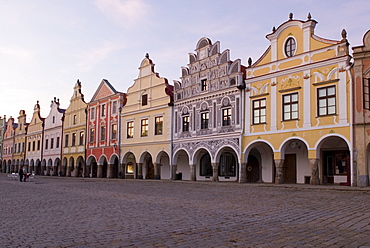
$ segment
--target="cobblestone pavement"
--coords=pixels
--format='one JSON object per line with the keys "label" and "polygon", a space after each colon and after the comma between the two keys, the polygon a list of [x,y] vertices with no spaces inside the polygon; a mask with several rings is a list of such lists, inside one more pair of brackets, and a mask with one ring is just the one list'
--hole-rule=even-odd
{"label": "cobblestone pavement", "polygon": [[0,247],[370,247],[370,188],[353,188],[342,186],[279,185],[170,181],[45,177],[36,177],[35,182],[21,182],[9,179],[6,174],[0,174],[1,199],[0,206],[1,231],[0,236]]}

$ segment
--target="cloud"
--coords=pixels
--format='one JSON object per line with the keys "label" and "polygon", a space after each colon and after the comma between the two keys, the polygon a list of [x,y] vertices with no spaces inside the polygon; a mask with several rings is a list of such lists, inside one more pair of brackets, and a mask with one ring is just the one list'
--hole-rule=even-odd
{"label": "cloud", "polygon": [[146,14],[148,14],[149,6],[141,0],[97,0],[95,3],[98,8],[106,15],[111,18],[112,18],[118,23],[129,29],[134,27],[139,24]]}
{"label": "cloud", "polygon": [[0,57],[6,58],[7,56],[9,59],[13,59],[19,61],[17,62],[25,63],[29,63],[33,62],[33,58],[34,56],[31,51],[21,47],[14,45],[10,45],[6,47],[0,47],[0,54],[4,55]]}

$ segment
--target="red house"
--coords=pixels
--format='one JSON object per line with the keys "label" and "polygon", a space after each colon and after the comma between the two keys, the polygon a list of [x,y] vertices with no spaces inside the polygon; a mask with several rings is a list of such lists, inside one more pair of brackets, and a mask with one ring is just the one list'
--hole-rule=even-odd
{"label": "red house", "polygon": [[119,165],[119,147],[120,113],[122,108],[126,103],[126,94],[116,91],[112,85],[105,79],[103,79],[91,100],[88,104],[86,146],[86,163],[87,173],[90,177],[109,178],[117,178],[121,169]]}

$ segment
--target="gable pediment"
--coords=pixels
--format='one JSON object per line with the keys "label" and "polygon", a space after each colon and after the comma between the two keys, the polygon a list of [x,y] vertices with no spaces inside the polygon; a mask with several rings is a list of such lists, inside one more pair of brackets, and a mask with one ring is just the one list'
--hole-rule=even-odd
{"label": "gable pediment", "polygon": [[108,81],[109,80],[103,79],[95,93],[92,99],[91,98],[91,102],[94,101],[101,99],[102,99],[109,96],[117,93],[117,92],[113,87]]}

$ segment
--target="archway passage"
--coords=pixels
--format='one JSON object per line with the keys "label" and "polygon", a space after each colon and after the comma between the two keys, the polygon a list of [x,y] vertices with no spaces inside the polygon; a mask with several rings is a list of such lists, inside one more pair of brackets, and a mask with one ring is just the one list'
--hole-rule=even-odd
{"label": "archway passage", "polygon": [[220,177],[231,178],[229,177],[234,177],[236,176],[237,166],[237,161],[234,155],[230,152],[223,152],[220,157],[219,168],[219,169],[218,173]]}
{"label": "archway passage", "polygon": [[154,167],[151,156],[147,159],[146,160],[147,168],[146,179],[154,179],[155,174],[154,171]]}
{"label": "archway passage", "polygon": [[[349,151],[345,150],[339,150],[335,151],[324,151],[323,154],[323,167],[324,183],[335,183],[334,179],[335,175],[342,175],[346,176],[350,175],[350,158]],[[348,178],[346,183],[340,183],[343,185],[349,185],[350,179],[349,181]]]}
{"label": "archway passage", "polygon": [[259,162],[256,156],[252,155],[249,155],[248,157],[248,161],[246,167],[246,174],[247,182],[254,183],[258,182],[260,179],[260,174],[259,170],[260,170]]}
{"label": "archway passage", "polygon": [[213,176],[213,171],[211,162],[211,158],[208,152],[207,151],[200,159],[200,176],[205,176],[203,177],[209,178]]}

